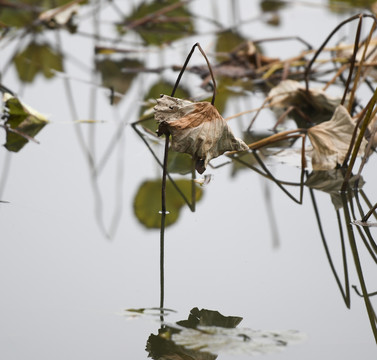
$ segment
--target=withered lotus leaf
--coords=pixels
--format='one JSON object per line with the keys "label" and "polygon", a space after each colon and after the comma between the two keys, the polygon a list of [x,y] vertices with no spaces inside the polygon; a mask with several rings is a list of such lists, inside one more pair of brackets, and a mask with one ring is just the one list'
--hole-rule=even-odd
{"label": "withered lotus leaf", "polygon": [[[355,124],[347,110],[344,106],[339,105],[336,109],[331,119],[312,127],[308,131],[308,135],[313,146],[312,161],[313,170],[327,170],[334,169],[338,164],[342,164],[344,160],[350,144],[353,133],[355,128]],[[358,155],[361,156],[364,152],[367,141],[364,139],[361,145]]]}
{"label": "withered lotus leaf", "polygon": [[325,110],[333,112],[341,100],[341,98],[328,95],[327,93],[320,89],[309,89],[308,93],[306,93],[304,85],[294,80],[283,80],[278,85],[271,89],[268,95],[271,99],[270,105],[272,109],[279,108],[285,108],[292,105],[300,107],[304,106],[306,102],[310,102],[311,106],[317,110]]}
{"label": "withered lotus leaf", "polygon": [[233,134],[225,119],[219,113],[215,107],[209,102],[193,102],[172,97],[163,94],[157,101],[157,105],[154,107],[155,113],[155,119],[159,122],[158,135],[167,134],[172,136],[172,148],[174,151],[191,154],[195,162],[195,168],[201,174],[204,172],[210,160],[219,156],[228,151],[245,151],[249,149],[247,145],[241,140],[236,138]]}

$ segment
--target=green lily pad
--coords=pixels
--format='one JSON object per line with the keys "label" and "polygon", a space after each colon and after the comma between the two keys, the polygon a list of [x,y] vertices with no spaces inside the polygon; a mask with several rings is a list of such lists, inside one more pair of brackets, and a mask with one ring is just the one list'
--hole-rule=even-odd
{"label": "green lily pad", "polygon": [[41,44],[32,41],[24,50],[16,55],[14,59],[14,63],[20,80],[24,82],[32,82],[37,74],[40,73],[47,79],[53,78],[55,74],[53,70],[61,72],[63,71],[63,55],[60,53],[52,49],[47,43]]}
{"label": "green lily pad", "polygon": [[[141,224],[148,228],[160,228],[161,222],[161,216],[159,212],[161,209],[161,189],[162,183],[160,179],[158,180],[149,180],[142,183],[134,199],[134,213]],[[178,220],[181,208],[186,204],[184,200],[170,181],[167,181],[166,192],[166,208],[169,213],[166,217],[166,226],[172,225]],[[191,201],[192,180],[181,179],[175,181],[176,184],[185,196]],[[195,185],[196,189],[196,201],[200,200],[202,196],[202,189]]]}

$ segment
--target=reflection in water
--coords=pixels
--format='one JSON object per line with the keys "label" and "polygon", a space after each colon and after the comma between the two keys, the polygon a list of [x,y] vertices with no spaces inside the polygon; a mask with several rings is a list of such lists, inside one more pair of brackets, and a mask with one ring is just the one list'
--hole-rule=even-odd
{"label": "reflection in water", "polygon": [[[320,236],[330,268],[345,304],[350,309],[352,294],[362,297],[374,337],[377,341],[375,302],[376,290],[372,275],[364,270],[365,261],[377,262],[377,244],[369,226],[376,223],[375,199],[369,199],[363,188],[362,168],[355,176],[350,161],[361,153],[367,141],[372,150],[364,156],[365,162],[373,153],[376,126],[372,126],[376,111],[375,79],[370,71],[376,60],[373,28],[364,26],[371,18],[370,14],[352,17],[367,34],[357,30],[345,45],[336,43],[331,49],[326,39],[318,51],[298,36],[254,40],[249,38],[241,26],[256,21],[275,26],[279,24],[279,12],[291,6],[288,2],[260,1],[262,11],[276,11],[276,17],[260,15],[257,20],[237,21],[237,1],[231,1],[235,26],[225,27],[215,15],[212,20],[191,15],[189,1],[142,1],[125,15],[124,1],[75,1],[55,0],[54,6],[69,5],[47,13],[43,10],[51,10],[46,1],[34,2],[30,1],[0,5],[1,50],[11,44],[7,59],[3,61],[1,91],[17,95],[11,80],[7,84],[9,70],[13,69],[21,84],[20,95],[26,91],[24,87],[39,78],[61,80],[75,133],[88,169],[93,193],[97,223],[104,236],[113,238],[121,221],[125,164],[125,130],[130,123],[155,160],[158,168],[166,169],[166,198],[161,209],[161,189],[163,182],[158,177],[140,181],[132,199],[134,214],[144,228],[160,230],[160,301],[157,310],[161,325],[159,333],[148,338],[147,350],[152,358],[172,358],[213,359],[221,352],[241,352],[247,354],[283,348],[292,342],[302,340],[302,334],[297,332],[263,332],[237,327],[242,318],[223,316],[216,311],[192,309],[188,319],[174,324],[166,323],[164,268],[165,258],[164,228],[177,222],[181,209],[186,205],[193,212],[197,201],[203,202],[205,189],[197,184],[206,180],[197,179],[191,157],[169,149],[166,167],[159,152],[163,143],[156,135],[157,124],[151,110],[160,94],[169,94],[174,86],[170,74],[185,69],[179,60],[170,58],[171,52],[178,53],[185,38],[189,47],[197,41],[199,20],[214,27],[210,34],[213,38],[213,70],[218,86],[216,107],[222,115],[241,99],[247,105],[229,119],[256,113],[245,126],[241,123],[244,143],[249,144],[250,151],[228,153],[224,166],[231,165],[233,177],[248,170],[256,172],[298,204],[303,204],[305,190],[309,192]],[[13,100],[3,99],[7,109],[0,123],[7,133],[7,150],[18,151],[44,129],[45,122],[30,118],[16,95]],[[187,66],[188,80],[174,93],[177,98],[193,101],[210,98],[215,83],[207,64]],[[82,124],[81,106],[82,94],[77,95],[72,69],[73,64],[89,75],[90,97],[87,124]],[[335,256],[331,249],[336,241],[325,231],[335,220],[324,216],[316,198],[319,192],[329,193],[338,227],[340,255]],[[75,58],[77,48],[70,49],[63,36],[88,37],[84,29],[86,17],[93,21],[89,61]],[[301,45],[300,51],[288,58],[264,55],[264,46],[292,40]],[[110,115],[106,114],[106,120],[116,117],[115,130],[107,140],[96,123],[103,119],[98,106],[99,93],[105,93]],[[283,180],[275,174],[274,162],[290,162],[292,157],[299,169],[294,180]],[[262,126],[273,128],[268,135],[253,140],[255,124],[267,113],[274,117],[274,124]],[[7,199],[6,182],[10,169],[10,155],[6,154],[0,181],[0,203]],[[112,11],[118,20],[111,19],[112,38],[101,28],[107,21],[100,20],[105,11]],[[102,183],[105,169],[111,174],[113,192],[110,197]],[[262,99],[257,108],[251,109],[251,101],[259,95]],[[358,283],[353,285],[349,272],[356,269]],[[110,219],[105,216],[110,199],[112,203]],[[339,90],[337,97],[329,96],[329,88]],[[270,205],[268,217],[274,225],[273,209]],[[115,158],[114,171],[109,171],[110,160]],[[266,203],[270,204],[270,193],[266,192]],[[275,245],[279,233],[276,229],[274,233]],[[83,9],[86,16],[77,17]]]}
{"label": "reflection in water", "polygon": [[[246,162],[240,157],[233,158],[239,163],[263,176],[274,183],[294,201],[298,202],[296,198],[287,190],[286,186],[300,187],[300,199],[302,199],[303,186],[308,188],[317,222],[318,228],[330,267],[341,294],[347,307],[351,308],[351,301],[349,271],[349,267],[347,259],[347,239],[350,248],[354,265],[357,272],[361,294],[357,290],[357,286],[351,286],[363,297],[374,337],[377,343],[377,317],[370,297],[376,294],[374,287],[369,291],[365,277],[372,275],[363,273],[363,261],[371,260],[377,264],[377,244],[368,226],[356,226],[352,224],[360,224],[365,215],[365,208],[375,210],[362,188],[364,181],[361,176],[353,176],[349,181],[349,186],[346,192],[341,191],[344,181],[344,170],[340,169],[325,171],[314,171],[309,174],[305,172],[305,176],[300,183],[292,183],[276,179],[254,150],[253,155],[258,159],[260,167],[255,166],[254,161]],[[335,243],[335,238],[328,239],[325,230],[327,222],[329,226],[334,220],[326,217],[325,221],[321,218],[315,195],[315,191],[321,191],[329,194],[333,205],[338,225],[340,243],[343,277],[335,267],[328,242]],[[369,259],[362,259],[360,255],[360,247],[369,255]],[[377,211],[372,211],[373,216],[377,219]],[[376,286],[372,281],[369,286]],[[361,204],[361,198],[366,205]]]}
{"label": "reflection in water", "polygon": [[279,351],[292,344],[302,342],[305,338],[304,334],[298,331],[269,331],[255,330],[244,328],[237,328],[238,324],[242,321],[242,317],[224,316],[217,311],[203,309],[193,308],[190,312],[188,319],[179,321],[172,325],[165,325],[160,328],[157,335],[151,334],[148,339],[146,349],[152,359],[169,359],[173,358],[182,359],[194,359],[198,360],[207,359],[216,359],[218,355],[223,353],[236,354],[254,355]]}

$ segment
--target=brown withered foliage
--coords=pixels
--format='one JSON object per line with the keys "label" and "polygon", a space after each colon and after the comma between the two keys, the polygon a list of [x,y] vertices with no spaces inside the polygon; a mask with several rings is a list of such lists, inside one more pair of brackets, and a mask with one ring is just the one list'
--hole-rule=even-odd
{"label": "brown withered foliage", "polygon": [[172,136],[172,144],[171,146],[174,151],[191,154],[195,162],[195,168],[201,174],[204,172],[210,160],[219,156],[228,151],[245,151],[249,149],[247,145],[241,140],[236,138],[233,134],[225,119],[219,113],[215,107],[209,102],[193,102],[172,97],[166,95],[162,95],[161,99],[157,99],[157,104],[154,108],[155,112],[155,119],[159,122],[158,135]]}

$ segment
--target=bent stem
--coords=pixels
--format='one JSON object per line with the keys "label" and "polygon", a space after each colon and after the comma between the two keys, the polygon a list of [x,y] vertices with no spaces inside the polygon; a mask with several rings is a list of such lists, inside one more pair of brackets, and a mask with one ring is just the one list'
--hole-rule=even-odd
{"label": "bent stem", "polygon": [[[168,131],[164,131],[165,137],[165,144],[163,165],[163,169],[161,191],[161,216],[160,239],[160,319],[162,323],[164,319],[164,249],[165,226],[166,224],[166,182],[168,174],[167,170],[168,160],[169,142],[170,134]],[[192,48],[186,59],[186,60],[178,76],[170,97],[174,97],[177,88],[189,61],[196,47],[198,47],[200,51],[204,57],[207,63],[212,79],[214,88],[213,91],[213,96],[211,102],[212,106],[214,104],[216,92],[216,84],[212,69],[208,59],[206,55],[198,42]],[[194,188],[194,181],[193,184],[193,199],[195,195]],[[193,174],[193,178],[196,176]]]}
{"label": "bent stem", "polygon": [[[344,181],[341,188],[341,191],[344,192],[347,188],[352,172],[352,170],[356,160],[364,135],[368,128],[368,126],[372,118],[373,109],[377,101],[377,89],[376,89],[368,105],[368,109],[360,129],[357,139],[355,143],[349,165],[348,165],[346,173],[344,177]],[[357,131],[357,129],[354,130]]]}
{"label": "bent stem", "polygon": [[214,105],[216,93],[216,83],[212,69],[212,68],[208,59],[204,51],[200,45],[199,43],[195,43],[192,48],[186,59],[186,60],[178,76],[171,95],[173,97],[185,70],[190,59],[196,47],[198,47],[198,48],[205,59],[210,73],[213,84],[213,94],[211,102],[212,105]]}
{"label": "bent stem", "polygon": [[359,256],[355,238],[351,221],[351,218],[348,206],[347,196],[347,192],[341,192],[344,214],[345,221],[347,229],[349,241],[353,256],[354,261],[360,284],[363,296],[369,319],[376,344],[377,342],[377,328],[376,324],[374,311],[371,303],[369,298],[367,289],[363,274],[361,263]]}
{"label": "bent stem", "polygon": [[350,308],[351,304],[348,269],[346,251],[344,237],[339,210],[336,210],[337,219],[338,225],[341,244],[342,257],[344,277],[344,287],[341,281],[333,261],[325,234],[320,216],[320,212],[318,208],[317,202],[312,188],[309,188],[309,191],[315,215],[323,246],[332,272],[346,306]]}
{"label": "bent stem", "polygon": [[365,222],[363,223],[367,222],[370,217],[375,211],[377,208],[377,202],[367,213],[362,219],[362,222]]}
{"label": "bent stem", "polygon": [[312,66],[315,61],[319,55],[333,36],[338,30],[346,24],[354,20],[356,20],[362,18],[369,17],[373,19],[375,23],[376,22],[376,18],[374,15],[370,14],[357,14],[345,20],[336,26],[333,30],[328,36],[322,44],[315,53],[313,57],[309,62],[306,67],[304,75],[305,80],[306,90],[307,92],[309,89],[309,74]]}

